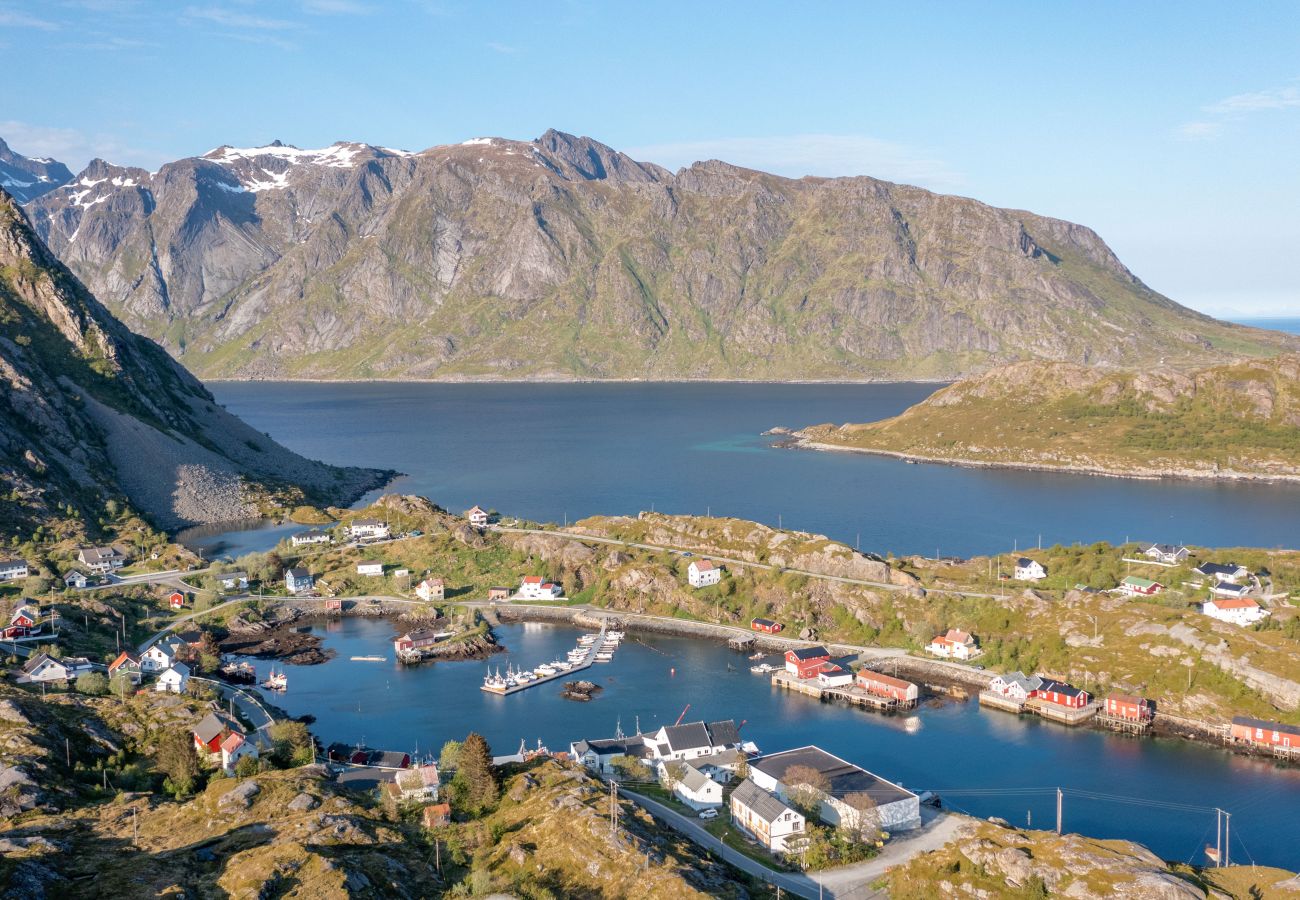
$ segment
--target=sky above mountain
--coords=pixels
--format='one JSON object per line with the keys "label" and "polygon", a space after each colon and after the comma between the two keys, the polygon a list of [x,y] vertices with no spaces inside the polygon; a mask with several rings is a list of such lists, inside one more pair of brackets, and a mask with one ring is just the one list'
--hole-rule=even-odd
{"label": "sky above mountain", "polygon": [[1188,305],[1219,315],[1300,315],[1300,276],[1292,261],[1300,244],[1300,56],[1300,5],[1259,3],[1240,10],[1190,2],[1170,11],[1122,4],[850,4],[803,7],[782,3],[658,3],[633,14],[587,2],[477,4],[434,0],[198,0],[0,0],[0,46],[9,76],[0,133],[20,154],[57,157],[77,169],[94,156],[149,168],[223,144],[256,145],[278,139],[308,148],[343,139],[413,150],[487,134],[529,139],[552,127],[587,135],[670,169],[712,157],[792,176],[865,174],[1087,223],[1152,287]]}

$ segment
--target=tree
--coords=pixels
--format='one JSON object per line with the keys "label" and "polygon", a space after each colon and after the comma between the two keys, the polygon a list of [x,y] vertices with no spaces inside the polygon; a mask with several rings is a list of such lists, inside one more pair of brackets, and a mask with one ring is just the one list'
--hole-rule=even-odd
{"label": "tree", "polygon": [[165,775],[164,788],[178,799],[183,799],[191,794],[199,774],[199,763],[194,751],[193,741],[187,729],[174,729],[166,732],[160,739],[155,757],[155,763],[159,771]]}
{"label": "tree", "polygon": [[852,810],[852,814],[842,816],[842,826],[855,840],[863,842],[873,842],[878,839],[880,828],[880,816],[874,799],[864,792],[848,794],[841,801]]}
{"label": "tree", "polygon": [[791,803],[807,816],[812,817],[818,814],[822,800],[830,788],[829,780],[823,773],[809,766],[803,765],[792,765],[786,771],[780,780],[786,785],[788,798]]}
{"label": "tree", "polygon": [[237,762],[235,768],[235,774],[240,777],[245,778],[250,777],[258,773],[260,766],[259,759],[252,755],[247,755],[240,758]]}
{"label": "tree", "polygon": [[460,811],[472,816],[476,816],[494,807],[499,798],[499,786],[492,768],[490,747],[484,738],[477,733],[469,733],[458,755],[458,766],[450,787],[452,797]]}
{"label": "tree", "polygon": [[750,768],[748,764],[748,755],[743,749],[737,748],[736,753],[736,768],[735,773],[737,778],[742,780],[749,777],[750,772]]}
{"label": "tree", "polygon": [[459,756],[462,748],[462,743],[453,739],[446,741],[441,749],[439,757],[439,769],[445,772],[454,772],[458,767]]}
{"label": "tree", "polygon": [[113,694],[122,699],[125,699],[133,695],[136,687],[129,675],[122,673],[112,678],[110,684],[110,688]]}
{"label": "tree", "polygon": [[621,779],[628,780],[638,780],[644,776],[645,772],[644,766],[635,758],[624,754],[620,754],[612,757],[609,762],[609,766],[616,772]]}
{"label": "tree", "polygon": [[271,757],[276,764],[283,768],[311,764],[315,758],[315,745],[305,723],[290,720],[273,724],[268,731],[272,742]]}
{"label": "tree", "polygon": [[76,678],[76,690],[80,693],[92,696],[102,696],[108,692],[109,684],[106,676],[97,672],[83,672]]}
{"label": "tree", "polygon": [[665,788],[671,793],[686,775],[686,764],[680,761],[674,761],[664,765],[663,780]]}

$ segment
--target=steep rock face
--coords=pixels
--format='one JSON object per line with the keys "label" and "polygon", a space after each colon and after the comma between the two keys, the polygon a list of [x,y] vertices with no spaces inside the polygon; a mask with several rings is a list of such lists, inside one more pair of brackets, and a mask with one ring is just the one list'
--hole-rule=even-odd
{"label": "steep rock face", "polygon": [[124,498],[163,526],[232,518],[256,511],[256,498],[268,492],[304,493],[321,500],[354,496],[382,480],[382,472],[332,467],[298,457],[218,407],[206,389],[153,342],[132,334],[91,296],[70,272],[42,245],[14,200],[0,191],[0,482],[10,494],[0,518],[0,534],[28,533],[56,508],[71,505],[93,522],[106,498]]}
{"label": "steep rock face", "polygon": [[0,187],[20,202],[26,203],[66,184],[72,180],[72,174],[63,163],[47,158],[30,158],[16,153],[0,138]]}
{"label": "steep rock face", "polygon": [[551,130],[532,143],[484,137],[413,154],[349,142],[309,151],[277,144],[248,149],[226,147],[166,165],[152,175],[94,164],[74,182],[29,204],[34,223],[56,253],[131,326],[157,339],[200,375],[237,377],[504,377],[803,378],[954,377],[1003,361],[1036,357],[1090,364],[1120,364],[1275,351],[1285,337],[1216,322],[1161,297],[1132,275],[1094,232],[1082,226],[862,177],[788,179],[708,160],[671,174],[592,140]]}

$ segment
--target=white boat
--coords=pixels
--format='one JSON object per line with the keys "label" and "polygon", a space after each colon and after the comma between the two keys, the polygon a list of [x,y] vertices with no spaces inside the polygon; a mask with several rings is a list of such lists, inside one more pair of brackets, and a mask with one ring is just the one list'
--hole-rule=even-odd
{"label": "white boat", "polygon": [[556,670],[550,663],[545,663],[538,666],[533,670],[535,675],[539,677],[550,676],[556,674]]}
{"label": "white boat", "polygon": [[613,653],[602,651],[596,654],[595,659],[598,662],[607,662],[613,660]]}
{"label": "white boat", "polygon": [[588,646],[596,642],[601,636],[597,634],[584,634],[578,638],[578,643],[582,645]]}
{"label": "white boat", "polygon": [[619,631],[608,631],[606,634],[606,638],[617,642],[623,639],[626,633]]}
{"label": "white boat", "polygon": [[768,663],[764,663],[750,667],[751,673],[758,674],[764,674],[772,672],[775,667]]}
{"label": "white boat", "polygon": [[367,656],[353,656],[349,659],[353,661],[366,661],[381,662],[386,660],[386,657],[379,655],[369,655]]}
{"label": "white boat", "polygon": [[283,671],[278,673],[272,668],[269,673],[267,679],[260,685],[265,689],[274,691],[283,692],[287,690],[287,674]]}
{"label": "white boat", "polygon": [[760,651],[749,656],[750,661],[762,660],[766,654]]}

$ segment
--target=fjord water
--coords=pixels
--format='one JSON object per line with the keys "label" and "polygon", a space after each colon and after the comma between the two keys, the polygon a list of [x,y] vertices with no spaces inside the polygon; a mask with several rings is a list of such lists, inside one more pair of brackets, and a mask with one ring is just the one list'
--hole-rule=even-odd
{"label": "fjord water", "polygon": [[[528,519],[559,522],[596,514],[634,514],[642,510],[738,517],[832,536],[881,554],[970,555],[1059,542],[1132,539],[1220,546],[1296,546],[1300,528],[1300,486],[1116,479],[1063,474],[918,465],[878,456],[779,449],[760,433],[773,426],[872,421],[896,414],[936,390],[935,384],[607,384],[217,383],[209,386],[228,409],[299,453],[333,463],[390,468],[406,473],[386,490],[425,495],[454,512],[478,504]],[[264,528],[251,523],[251,530],[205,529],[184,535],[185,542],[210,552],[237,553],[270,547],[293,527]]]}
{"label": "fjord water", "polygon": [[[505,698],[478,689],[487,668],[530,667],[562,656],[580,632],[549,624],[504,625],[495,632],[508,651],[485,662],[435,663],[407,669],[393,662],[391,622],[351,618],[316,627],[337,657],[318,666],[288,666],[290,691],[273,699],[291,714],[316,715],[313,731],[323,742],[362,743],[384,749],[436,753],[443,742],[479,730],[498,755],[516,752],[521,740],[567,750],[570,742],[672,724],[687,705],[686,720],[734,718],[762,751],[772,751],[814,743],[915,790],[937,789],[949,807],[981,816],[1001,816],[1015,824],[1054,828],[1056,787],[1121,796],[1128,802],[1065,796],[1064,829],[1093,836],[1137,840],[1168,860],[1205,862],[1200,850],[1213,840],[1215,806],[1231,811],[1234,861],[1297,867],[1294,814],[1300,807],[1300,771],[1184,741],[1128,737],[979,708],[975,701],[923,706],[910,716],[884,716],[773,689],[768,678],[749,674],[747,658],[708,641],[632,635],[608,662],[582,673],[605,688],[588,704],[562,700],[558,684],[543,685]],[[350,656],[385,655],[385,662],[351,661]],[[1150,800],[1198,808],[1175,809],[1143,802]],[[1038,794],[1016,793],[1027,788],[1046,789]],[[260,675],[272,664],[258,661]]]}

